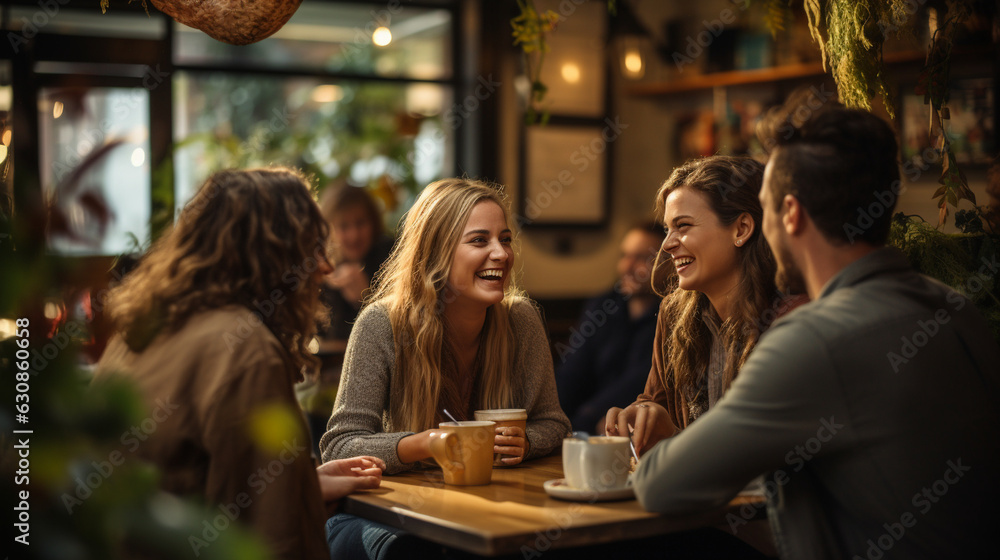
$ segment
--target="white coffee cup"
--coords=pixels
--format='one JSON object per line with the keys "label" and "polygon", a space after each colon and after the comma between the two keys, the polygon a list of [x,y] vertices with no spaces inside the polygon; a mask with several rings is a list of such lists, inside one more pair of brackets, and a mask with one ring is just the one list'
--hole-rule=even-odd
{"label": "white coffee cup", "polygon": [[620,436],[591,436],[586,441],[576,438],[567,438],[563,440],[562,454],[564,475],[568,486],[581,490],[594,491],[598,492],[623,489],[627,486],[630,468],[629,438]]}

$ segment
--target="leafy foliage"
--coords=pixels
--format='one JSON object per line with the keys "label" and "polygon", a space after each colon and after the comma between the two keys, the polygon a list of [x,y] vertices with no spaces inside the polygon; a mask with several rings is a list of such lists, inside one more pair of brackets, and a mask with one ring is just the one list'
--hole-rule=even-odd
{"label": "leafy foliage", "polygon": [[[894,111],[891,101],[893,97],[884,77],[882,49],[887,33],[890,29],[898,29],[896,22],[906,21],[907,0],[804,0],[811,35],[820,47],[824,67],[830,71],[837,84],[841,100],[845,105],[871,110],[870,99],[876,94],[881,95],[885,107],[891,117]],[[822,38],[825,30],[827,39]]]}
{"label": "leafy foliage", "polygon": [[766,0],[766,21],[773,38],[777,38],[778,34],[789,28],[793,17],[791,10],[790,0]]}
{"label": "leafy foliage", "polygon": [[[530,82],[530,92],[524,118],[525,124],[529,126],[538,123],[544,126],[548,121],[550,113],[537,107],[544,99],[548,89],[541,79],[541,73],[546,53],[550,50],[547,40],[548,36],[556,27],[561,17],[551,9],[539,14],[532,0],[518,0],[520,13],[510,21],[515,46],[520,46],[527,76]],[[609,2],[609,10],[614,9],[613,3]]]}
{"label": "leafy foliage", "polygon": [[976,202],[974,194],[968,186],[968,182],[966,177],[959,167],[952,152],[949,141],[946,134],[941,134],[939,141],[942,145],[942,173],[939,179],[941,186],[931,197],[938,200],[939,213],[938,220],[939,225],[943,225],[947,222],[948,210],[948,203],[957,208],[960,200],[967,200],[975,206]]}
{"label": "leafy foliage", "polygon": [[[199,95],[204,98],[206,106],[227,106],[228,114],[211,113],[199,116],[192,133],[174,145],[175,160],[185,151],[195,154],[193,177],[206,177],[216,170],[267,165],[287,165],[303,169],[321,189],[335,180],[346,177],[354,165],[365,167],[373,177],[366,186],[374,197],[384,203],[387,227],[393,228],[406,207],[405,200],[415,198],[421,187],[435,177],[417,177],[418,134],[435,129],[434,137],[445,138],[445,125],[455,126],[453,122],[442,120],[462,118],[458,111],[446,116],[414,117],[404,111],[406,90],[395,83],[341,82],[342,99],[322,110],[291,110],[290,93],[282,82],[241,76],[217,77],[199,82]],[[235,91],[244,92],[248,98],[238,107],[226,102]],[[370,172],[380,165],[381,172]],[[169,176],[169,169],[163,169],[164,176]]]}
{"label": "leafy foliage", "polygon": [[[19,559],[113,559],[135,556],[168,559],[194,557],[188,540],[191,535],[201,538],[207,510],[158,491],[159,471],[140,460],[124,442],[146,426],[150,417],[141,398],[128,383],[114,381],[88,387],[89,377],[77,364],[81,330],[69,323],[48,336],[32,336],[29,424],[14,424],[14,382],[0,385],[0,423],[3,435],[0,439],[0,465],[5,493],[28,491],[30,533],[29,546],[19,550]],[[218,540],[200,553],[200,558],[264,558],[259,542],[237,527],[218,532]],[[18,438],[30,441],[30,463],[27,486],[14,484],[19,467]],[[5,371],[14,371],[15,337],[0,341],[0,363]],[[41,332],[44,326],[32,320],[25,330]],[[13,430],[28,428],[33,432],[26,436],[13,434]]]}
{"label": "leafy foliage", "polygon": [[942,185],[932,197],[937,200],[939,211],[938,224],[944,226],[947,222],[949,204],[957,208],[959,201],[965,199],[976,205],[975,196],[968,186],[968,181],[956,162],[946,130],[945,122],[949,117],[948,107],[950,64],[954,38],[961,23],[969,18],[969,5],[965,1],[949,0],[947,16],[934,34],[925,65],[920,75],[915,92],[924,95],[925,104],[929,105],[931,116],[931,130],[937,132],[936,148],[942,156],[942,172],[938,182]]}
{"label": "leafy foliage", "polygon": [[[841,102],[848,106],[871,110],[871,99],[876,95],[880,96],[889,115],[894,116],[893,94],[885,79],[882,49],[888,34],[906,32],[906,25],[914,20],[915,4],[910,0],[803,0],[811,36],[820,48],[824,67],[830,72],[836,82]],[[961,199],[977,204],[964,173],[959,168],[950,145],[945,122],[949,119],[948,102],[951,55],[955,37],[972,12],[972,0],[946,0],[947,8],[932,38],[926,61],[919,78],[916,93],[923,94],[931,112],[930,132],[936,139],[935,147],[942,160],[941,186],[933,196],[939,206],[938,226],[946,225],[950,206],[957,208]],[[785,15],[778,9],[784,0],[766,0],[767,20],[773,34],[786,25]]]}
{"label": "leafy foliage", "polygon": [[986,319],[995,338],[1000,340],[1000,282],[997,277],[997,262],[1000,257],[1000,236],[985,231],[982,219],[982,209],[978,207],[974,210],[963,210],[956,213],[956,224],[963,230],[959,234],[946,234],[917,216],[908,216],[901,213],[895,215],[890,230],[889,245],[899,248],[906,256],[915,269],[952,287],[970,299]]}

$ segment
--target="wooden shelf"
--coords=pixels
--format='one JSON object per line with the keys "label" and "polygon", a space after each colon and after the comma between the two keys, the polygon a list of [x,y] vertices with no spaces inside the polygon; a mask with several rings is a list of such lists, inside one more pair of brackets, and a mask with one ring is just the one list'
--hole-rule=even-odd
{"label": "wooden shelf", "polygon": [[[783,81],[823,75],[825,71],[821,63],[817,62],[788,65],[752,70],[741,70],[706,74],[664,82],[652,82],[636,84],[627,88],[628,94],[636,96],[660,96],[721,87]],[[917,51],[906,51],[894,53],[885,53],[884,58],[885,63],[900,63],[924,61],[925,53]]]}

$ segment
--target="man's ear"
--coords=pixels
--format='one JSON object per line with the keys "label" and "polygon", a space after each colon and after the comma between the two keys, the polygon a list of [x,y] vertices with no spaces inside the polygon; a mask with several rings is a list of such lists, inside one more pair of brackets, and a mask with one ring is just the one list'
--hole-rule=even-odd
{"label": "man's ear", "polygon": [[806,220],[805,211],[800,202],[793,194],[786,194],[783,199],[781,204],[782,216],[782,223],[787,234],[792,235],[800,234],[804,230]]}

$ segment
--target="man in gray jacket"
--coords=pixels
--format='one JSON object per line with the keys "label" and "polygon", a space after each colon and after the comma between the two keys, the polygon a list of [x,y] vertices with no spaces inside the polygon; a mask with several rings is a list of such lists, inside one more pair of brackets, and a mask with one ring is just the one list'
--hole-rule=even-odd
{"label": "man in gray jacket", "polygon": [[[915,558],[974,557],[994,542],[1000,503],[1000,350],[983,318],[965,296],[915,272],[901,254],[884,246],[900,185],[895,135],[885,122],[867,112],[832,104],[794,125],[781,115],[801,115],[794,105],[775,115],[764,143],[772,148],[760,197],[764,210],[762,229],[778,261],[778,284],[783,290],[805,289],[813,301],[776,322],[761,340],[730,389],[718,405],[678,435],[660,443],[642,458],[636,473],[636,495],[646,509],[667,513],[689,513],[722,506],[753,478],[764,472],[770,522],[781,558]],[[737,533],[753,512],[727,516],[730,528]],[[998,255],[980,271],[984,277],[996,278]],[[967,290],[983,289],[978,281]]]}

